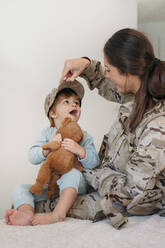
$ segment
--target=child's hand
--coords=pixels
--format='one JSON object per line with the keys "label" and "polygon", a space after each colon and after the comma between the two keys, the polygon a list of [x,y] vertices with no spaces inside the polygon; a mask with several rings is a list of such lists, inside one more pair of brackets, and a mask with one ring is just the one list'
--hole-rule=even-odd
{"label": "child's hand", "polygon": [[85,148],[84,148],[77,143],[71,139],[66,138],[66,139],[63,140],[61,145],[62,145],[63,148],[79,156],[80,160],[81,159],[85,158],[86,152]]}
{"label": "child's hand", "polygon": [[60,143],[62,142],[62,138],[61,134],[56,134],[58,135],[53,136],[51,140],[52,141],[56,141]]}
{"label": "child's hand", "polygon": [[[50,141],[55,141],[61,143],[62,141],[62,139],[61,134],[58,134],[54,136],[53,137]],[[47,155],[52,151],[50,149],[43,149],[42,152],[45,157],[49,156]]]}

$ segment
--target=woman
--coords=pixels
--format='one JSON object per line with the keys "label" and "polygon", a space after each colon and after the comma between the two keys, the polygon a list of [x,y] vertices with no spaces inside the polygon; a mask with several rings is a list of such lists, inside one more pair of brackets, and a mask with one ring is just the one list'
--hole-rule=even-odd
{"label": "woman", "polygon": [[[98,192],[93,196],[82,196],[81,203],[77,200],[74,205],[70,216],[85,218],[90,218],[92,202],[95,202],[95,219],[101,218],[99,214],[103,214],[109,218],[112,225],[117,228],[123,225],[126,221],[125,215],[146,215],[156,213],[163,214],[165,207],[165,148],[165,62],[155,58],[154,52],[152,46],[147,38],[139,31],[127,28],[116,32],[106,43],[104,47],[104,61],[105,67],[103,68],[99,62],[84,58],[75,59],[66,61],[64,67],[61,80],[73,81],[79,75],[86,80],[90,89],[97,88],[99,94],[109,100],[121,103],[118,118],[110,130],[104,142],[105,146],[105,151],[101,169],[88,171],[84,171],[84,175],[89,184]],[[86,199],[86,205],[82,206]]]}

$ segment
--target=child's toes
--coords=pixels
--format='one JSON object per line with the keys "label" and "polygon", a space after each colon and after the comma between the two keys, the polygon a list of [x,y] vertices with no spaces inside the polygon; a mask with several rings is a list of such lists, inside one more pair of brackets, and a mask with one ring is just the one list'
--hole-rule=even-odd
{"label": "child's toes", "polygon": [[33,224],[31,225],[38,225],[39,223],[37,219],[37,217],[34,217],[31,223]]}

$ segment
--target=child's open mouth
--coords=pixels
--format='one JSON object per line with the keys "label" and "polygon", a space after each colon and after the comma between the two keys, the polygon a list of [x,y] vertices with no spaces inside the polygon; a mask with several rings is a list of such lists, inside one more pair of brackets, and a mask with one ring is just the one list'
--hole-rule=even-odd
{"label": "child's open mouth", "polygon": [[73,110],[69,112],[70,115],[75,116],[77,115],[77,110]]}

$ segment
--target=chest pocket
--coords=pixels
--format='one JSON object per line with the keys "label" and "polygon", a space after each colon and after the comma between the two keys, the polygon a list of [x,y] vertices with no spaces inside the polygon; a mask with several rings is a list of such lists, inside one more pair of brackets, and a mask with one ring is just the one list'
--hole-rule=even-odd
{"label": "chest pocket", "polygon": [[134,139],[132,141],[132,135],[129,133],[125,133],[125,131],[122,124],[121,123],[117,121],[112,127],[109,133],[105,135],[100,150],[99,155],[101,155],[101,159],[102,163],[104,166],[108,165],[118,171],[123,172],[124,172],[129,159],[133,151],[133,148],[132,143]]}
{"label": "chest pocket", "polygon": [[130,149],[130,143],[129,145],[128,137],[125,136],[127,135],[123,135],[118,143],[117,145],[116,143],[116,150],[117,148],[116,156],[112,159],[114,159],[113,161],[114,167],[117,171],[124,172],[126,171],[126,166],[130,157],[131,153],[129,147]]}
{"label": "chest pocket", "polygon": [[117,170],[121,172],[124,172],[130,156],[129,148],[129,144],[128,137],[125,133],[124,135],[124,130],[122,129],[115,138],[114,140],[109,146],[110,150],[109,148],[108,158],[109,156],[109,162],[113,164],[113,167]]}

